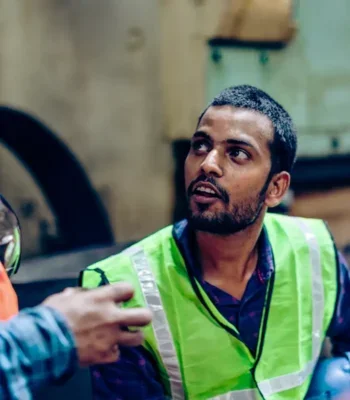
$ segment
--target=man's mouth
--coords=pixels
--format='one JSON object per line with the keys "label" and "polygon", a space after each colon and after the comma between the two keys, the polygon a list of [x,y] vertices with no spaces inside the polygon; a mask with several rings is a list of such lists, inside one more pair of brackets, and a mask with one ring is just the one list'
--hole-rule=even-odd
{"label": "man's mouth", "polygon": [[199,203],[213,203],[211,202],[218,200],[216,199],[221,199],[221,196],[217,190],[214,186],[208,183],[198,183],[195,187],[192,192],[192,195],[195,201]]}
{"label": "man's mouth", "polygon": [[195,194],[210,197],[219,197],[217,193],[212,189],[207,187],[202,186],[198,186],[193,192]]}

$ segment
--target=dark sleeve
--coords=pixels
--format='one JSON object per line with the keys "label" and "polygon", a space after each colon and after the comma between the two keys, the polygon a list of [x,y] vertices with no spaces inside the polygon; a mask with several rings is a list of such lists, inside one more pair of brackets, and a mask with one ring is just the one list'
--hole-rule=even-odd
{"label": "dark sleeve", "polygon": [[158,376],[157,369],[149,353],[142,347],[132,348],[122,347],[120,350],[120,358],[116,363],[96,366],[91,367],[91,373],[93,393],[94,400],[165,400],[166,397]]}
{"label": "dark sleeve", "polygon": [[332,321],[329,328],[327,336],[330,338],[333,346],[333,355],[340,355],[346,352],[350,352],[350,272],[346,261],[344,257],[341,253],[338,253],[339,261],[339,278],[338,299]]}
{"label": "dark sleeve", "polygon": [[35,308],[24,310],[7,322],[0,324],[0,399],[6,399],[11,400],[32,398],[32,390],[53,382],[59,382],[71,376],[78,366],[78,359],[76,351],[74,338],[62,316],[56,311],[43,305]]}

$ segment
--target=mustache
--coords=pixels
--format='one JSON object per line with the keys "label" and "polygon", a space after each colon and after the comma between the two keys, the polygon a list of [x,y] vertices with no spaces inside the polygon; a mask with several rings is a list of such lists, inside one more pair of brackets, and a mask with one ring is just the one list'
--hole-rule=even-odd
{"label": "mustache", "polygon": [[195,185],[200,182],[204,182],[209,183],[215,187],[219,193],[224,203],[228,204],[229,202],[229,196],[226,190],[221,187],[212,176],[201,175],[191,182],[188,188],[187,192],[187,196],[189,197],[193,194],[193,190]]}

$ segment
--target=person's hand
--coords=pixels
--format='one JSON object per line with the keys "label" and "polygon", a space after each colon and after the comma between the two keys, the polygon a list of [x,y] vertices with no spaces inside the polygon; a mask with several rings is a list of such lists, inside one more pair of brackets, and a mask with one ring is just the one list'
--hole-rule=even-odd
{"label": "person's hand", "polygon": [[68,288],[61,293],[50,296],[42,304],[53,308],[60,312],[65,318],[75,337],[80,365],[85,366],[101,363],[108,363],[116,361],[119,356],[118,346],[136,346],[142,344],[143,334],[139,331],[127,331],[127,327],[145,326],[152,320],[151,312],[143,308],[135,308],[123,309],[118,307],[118,303],[128,300],[133,296],[133,287],[125,282],[111,285],[89,290],[78,288]]}

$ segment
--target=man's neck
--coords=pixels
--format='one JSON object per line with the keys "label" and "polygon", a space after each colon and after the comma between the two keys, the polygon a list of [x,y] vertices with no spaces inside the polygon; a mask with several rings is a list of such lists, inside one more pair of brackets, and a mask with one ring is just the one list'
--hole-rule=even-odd
{"label": "man's neck", "polygon": [[245,288],[256,267],[258,259],[258,241],[262,230],[263,218],[243,231],[228,236],[223,236],[215,235],[203,232],[196,232],[196,237],[203,278],[210,283],[226,291],[232,295],[238,298],[242,297]]}

